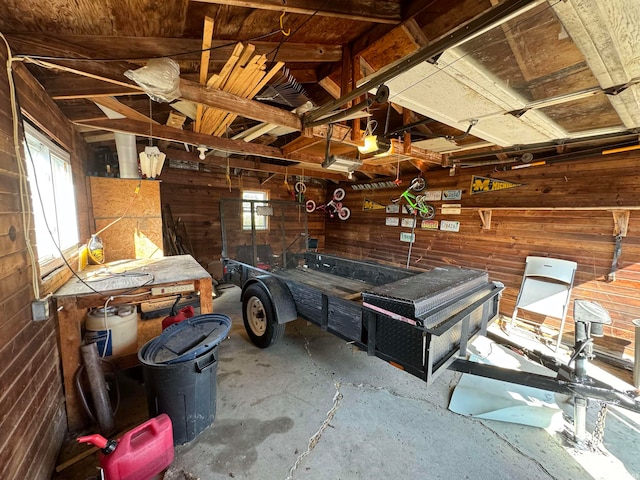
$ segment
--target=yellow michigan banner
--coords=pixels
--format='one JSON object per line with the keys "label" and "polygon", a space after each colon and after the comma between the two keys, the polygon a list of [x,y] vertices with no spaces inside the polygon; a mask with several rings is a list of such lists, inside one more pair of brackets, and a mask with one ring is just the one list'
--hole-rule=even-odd
{"label": "yellow michigan banner", "polygon": [[470,192],[471,194],[475,194],[487,192],[507,189],[517,187],[522,185],[522,184],[501,180],[478,176],[474,175],[472,178]]}

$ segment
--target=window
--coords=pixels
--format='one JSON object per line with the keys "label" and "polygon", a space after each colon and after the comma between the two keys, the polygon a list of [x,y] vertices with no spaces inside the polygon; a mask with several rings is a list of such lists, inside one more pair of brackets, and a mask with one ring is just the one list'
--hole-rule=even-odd
{"label": "window", "polygon": [[257,211],[257,207],[267,205],[268,197],[268,192],[264,191],[251,191],[245,190],[242,194],[243,200],[251,200],[251,202],[243,202],[242,211],[242,222],[243,230],[252,230],[252,217],[254,222],[256,230],[268,230],[269,227],[267,215],[259,215]]}
{"label": "window", "polygon": [[28,177],[31,193],[31,201],[34,217],[38,260],[41,267],[41,274],[48,273],[59,264],[55,260],[60,258],[60,249],[65,253],[78,246],[78,231],[74,189],[69,154],[56,145],[51,140],[29,125],[25,123],[25,150]]}

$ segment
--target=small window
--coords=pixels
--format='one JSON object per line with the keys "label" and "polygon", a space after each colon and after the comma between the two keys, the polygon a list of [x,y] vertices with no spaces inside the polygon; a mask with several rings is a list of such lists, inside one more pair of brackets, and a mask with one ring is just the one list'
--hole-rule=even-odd
{"label": "small window", "polygon": [[55,144],[51,140],[29,125],[25,123],[25,140],[24,151],[26,155],[27,171],[31,194],[31,201],[34,218],[38,259],[41,269],[41,275],[45,275],[58,266],[61,258],[60,252],[69,253],[78,246],[78,230],[74,187],[69,154]]}
{"label": "small window", "polygon": [[269,230],[268,215],[262,215],[257,211],[257,207],[267,205],[268,197],[268,191],[253,191],[245,190],[242,194],[243,200],[251,200],[243,203],[242,212],[242,220],[243,230],[252,230],[252,217],[253,219],[256,230]]}

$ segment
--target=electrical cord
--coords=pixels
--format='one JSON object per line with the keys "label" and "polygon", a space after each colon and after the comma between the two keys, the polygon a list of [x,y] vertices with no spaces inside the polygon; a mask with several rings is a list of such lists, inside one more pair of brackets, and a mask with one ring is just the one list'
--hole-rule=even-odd
{"label": "electrical cord", "polygon": [[20,141],[18,125],[18,115],[17,92],[14,82],[12,65],[14,61],[19,61],[14,58],[9,44],[4,35],[0,31],[0,36],[6,45],[7,53],[6,67],[10,94],[10,100],[13,128],[13,140],[19,175],[19,182],[20,200],[22,215],[23,232],[31,265],[32,277],[32,288],[36,299],[40,299],[40,290],[38,280],[39,276],[39,272],[35,254],[32,247],[29,234],[31,218],[29,211],[31,210],[30,203],[30,199],[26,192],[28,192],[28,181],[20,149]]}

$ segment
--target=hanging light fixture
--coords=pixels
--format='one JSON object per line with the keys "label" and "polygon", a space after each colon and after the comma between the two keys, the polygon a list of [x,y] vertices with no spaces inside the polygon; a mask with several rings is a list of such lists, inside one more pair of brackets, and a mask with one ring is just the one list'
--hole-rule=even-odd
{"label": "hanging light fixture", "polygon": [[160,151],[158,147],[153,145],[152,141],[153,137],[152,128],[153,123],[152,116],[152,100],[149,98],[150,106],[150,126],[149,145],[145,147],[145,150],[139,154],[140,168],[143,175],[148,179],[153,179],[158,176],[159,176],[163,167],[166,155]]}
{"label": "hanging light fixture", "polygon": [[378,150],[377,135],[373,135],[374,130],[377,126],[377,121],[373,120],[368,120],[364,133],[364,146],[358,146],[359,154],[368,154],[374,152]]}

